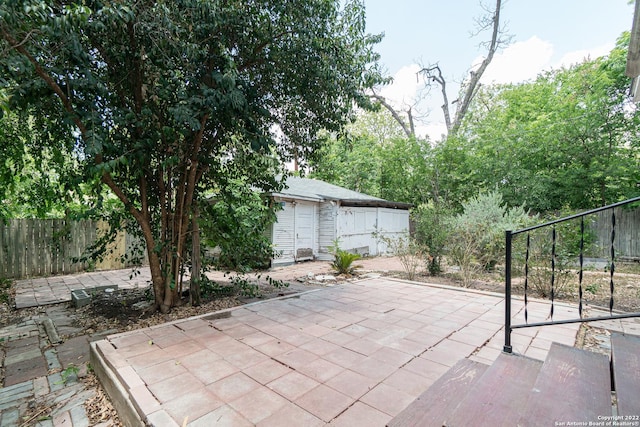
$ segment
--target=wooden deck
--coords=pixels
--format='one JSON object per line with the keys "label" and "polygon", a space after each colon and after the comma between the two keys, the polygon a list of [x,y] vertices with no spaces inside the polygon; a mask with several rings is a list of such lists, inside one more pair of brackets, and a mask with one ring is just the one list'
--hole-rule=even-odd
{"label": "wooden deck", "polygon": [[553,343],[544,363],[527,357],[502,353],[491,366],[465,359],[456,364],[417,399],[388,423],[388,427],[419,427],[496,426],[522,426],[559,425],[570,422],[586,425],[602,421],[614,416],[640,416],[640,337],[613,333],[611,338],[612,350],[610,359],[604,355],[559,344]]}

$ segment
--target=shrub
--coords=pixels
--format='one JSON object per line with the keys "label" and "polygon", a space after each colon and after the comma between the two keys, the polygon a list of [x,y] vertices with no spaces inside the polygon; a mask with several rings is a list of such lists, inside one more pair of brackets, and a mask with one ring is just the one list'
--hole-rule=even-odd
{"label": "shrub", "polygon": [[443,204],[437,204],[430,202],[419,206],[411,212],[415,227],[415,233],[414,235],[416,243],[423,247],[428,248],[429,254],[427,258],[427,267],[431,275],[436,275],[442,272],[442,259],[445,252],[446,241],[449,235],[449,225],[448,218],[452,216],[453,212],[449,207]]}
{"label": "shrub", "polygon": [[275,219],[274,211],[266,199],[262,199],[258,193],[237,194],[234,198],[228,198],[228,201],[220,200],[205,207],[201,215],[202,237],[207,246],[220,248],[219,255],[215,261],[216,266],[221,269],[230,269],[238,271],[244,271],[267,268],[274,253],[271,243],[265,232]]}
{"label": "shrub", "polygon": [[498,261],[503,258],[505,249],[505,230],[515,230],[523,227],[531,223],[532,219],[522,207],[509,208],[504,204],[500,193],[494,191],[487,193],[482,193],[463,204],[463,213],[450,218],[448,222],[448,226],[451,232],[446,245],[447,253],[451,260],[460,267],[464,286],[469,285],[476,271],[480,269],[492,271]]}
{"label": "shrub", "polygon": [[393,237],[386,236],[381,233],[375,232],[374,236],[377,240],[385,244],[389,252],[398,257],[408,280],[414,280],[419,268],[425,265],[430,257],[428,249],[407,233],[399,236]]}
{"label": "shrub", "polygon": [[[577,264],[578,256],[580,252],[580,219],[575,219],[560,223],[555,226],[556,232],[554,266],[553,271],[551,265],[553,249],[552,227],[547,227],[532,231],[530,235],[529,256],[528,264],[529,268],[528,282],[530,287],[542,297],[549,297],[551,293],[551,277],[554,276],[554,296],[558,296],[570,285],[572,278],[576,280],[572,270]],[[594,245],[595,237],[588,224],[585,224],[585,232],[583,246],[585,254]],[[524,260],[526,236],[522,236],[522,242],[519,246],[517,259],[520,271],[524,271]],[[546,217],[546,222],[571,215],[574,212],[565,211],[557,215]]]}
{"label": "shrub", "polygon": [[339,274],[353,274],[356,268],[361,267],[358,265],[353,265],[353,262],[361,258],[359,254],[353,253],[340,249],[339,244],[339,239],[335,239],[333,243],[329,248],[329,252],[333,254],[334,258],[333,262],[331,264],[331,268]]}

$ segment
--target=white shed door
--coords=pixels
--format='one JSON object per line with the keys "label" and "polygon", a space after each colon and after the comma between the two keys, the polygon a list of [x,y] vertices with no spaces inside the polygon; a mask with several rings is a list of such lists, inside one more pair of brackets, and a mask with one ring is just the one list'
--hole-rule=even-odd
{"label": "white shed door", "polygon": [[295,207],[295,259],[298,261],[302,260],[313,259],[313,255],[315,228],[315,208],[313,204],[301,203],[299,201]]}

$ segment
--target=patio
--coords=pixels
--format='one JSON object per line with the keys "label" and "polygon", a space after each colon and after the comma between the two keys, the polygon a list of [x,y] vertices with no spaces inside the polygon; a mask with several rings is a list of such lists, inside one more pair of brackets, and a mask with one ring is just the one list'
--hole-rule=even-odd
{"label": "patio", "polygon": [[[504,338],[504,299],[501,295],[385,278],[371,278],[240,307],[217,313],[108,337],[92,345],[92,364],[122,417],[133,424],[142,420],[157,426],[206,426],[214,424],[229,426],[278,426],[294,424],[308,426],[383,426],[412,402],[446,371],[463,357],[491,365],[501,352]],[[570,324],[553,327],[524,329],[512,334],[513,351],[540,360],[545,358],[553,341],[573,346],[579,325]],[[576,308],[556,303],[556,318],[575,316]],[[521,316],[520,307],[514,304],[514,316]],[[536,305],[546,305],[541,302],[529,302],[529,309]],[[540,307],[547,314],[549,307]]]}

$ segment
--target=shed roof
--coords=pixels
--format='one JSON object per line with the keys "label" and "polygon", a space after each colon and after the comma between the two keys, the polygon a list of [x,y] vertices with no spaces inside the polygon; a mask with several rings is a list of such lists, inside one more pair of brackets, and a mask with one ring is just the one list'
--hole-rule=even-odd
{"label": "shed roof", "polygon": [[288,177],[286,181],[286,188],[278,193],[272,194],[276,196],[295,199],[313,200],[321,202],[324,201],[339,201],[344,206],[388,207],[402,209],[408,209],[412,206],[406,203],[394,202],[351,190],[319,180],[307,178],[293,177]]}

